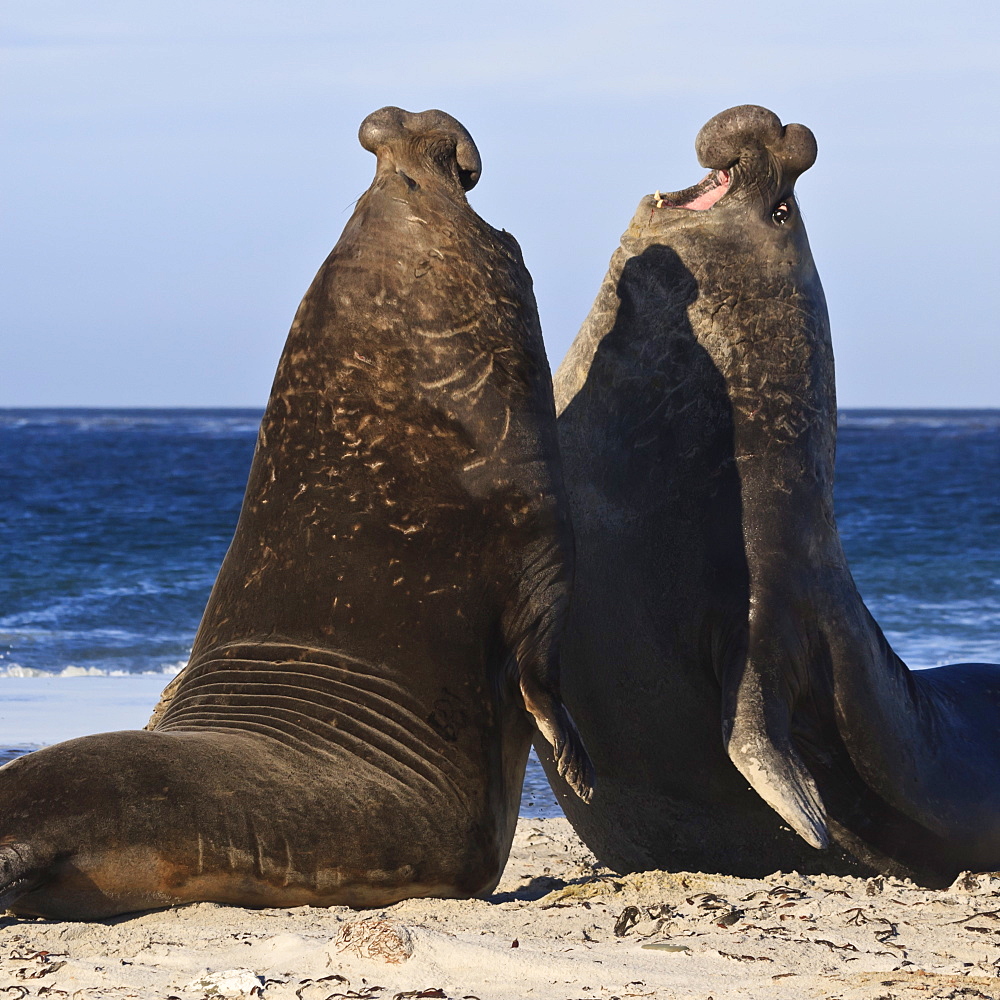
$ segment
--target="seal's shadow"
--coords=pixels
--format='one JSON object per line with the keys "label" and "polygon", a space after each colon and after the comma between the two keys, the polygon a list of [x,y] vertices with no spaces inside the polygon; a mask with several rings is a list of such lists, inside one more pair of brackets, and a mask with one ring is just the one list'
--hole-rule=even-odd
{"label": "seal's shadow", "polygon": [[[732,717],[746,662],[751,590],[741,482],[735,455],[736,418],[725,376],[695,334],[688,313],[693,310],[703,338],[719,338],[712,350],[723,359],[738,333],[706,312],[696,278],[670,246],[653,245],[626,261],[616,289],[605,288],[594,309],[598,324],[615,308],[614,324],[598,344],[582,387],[560,416],[559,429],[577,536],[577,596],[600,599],[576,614],[613,625],[615,634],[604,639],[584,623],[570,626],[587,637],[581,644],[570,634],[571,661],[585,664],[591,689],[568,700],[593,754],[598,775],[594,811],[613,812],[616,792],[602,783],[602,769],[628,779],[643,775],[635,793],[664,814],[648,826],[669,831],[669,843],[657,846],[657,865],[762,875],[777,865],[829,871],[885,871],[918,877],[926,884],[947,885],[953,873],[931,861],[904,871],[872,845],[889,844],[916,856],[931,843],[937,856],[947,857],[947,845],[882,798],[859,774],[837,724],[830,651],[822,629],[829,624],[829,609],[804,602],[798,609],[815,640],[806,651],[790,646],[788,655],[808,657],[801,667],[809,688],[797,698],[790,723],[792,741],[819,786],[837,848],[825,853],[806,847],[758,800],[724,750],[723,722]],[[634,866],[645,845],[620,852],[618,834],[588,841],[600,861],[620,871]],[[621,600],[644,605],[633,621],[656,623],[644,646],[621,634]],[[791,564],[776,550],[766,572],[810,574],[812,566]],[[599,644],[609,661],[619,649],[618,672],[629,676],[624,684],[584,647]],[[571,821],[588,823],[583,808],[556,792]],[[834,608],[859,599],[853,592],[833,595]],[[575,694],[577,679],[564,673],[563,690]],[[619,600],[617,617],[605,611],[613,600]],[[842,847],[858,860],[843,861]],[[616,735],[627,732],[628,750]]]}
{"label": "seal's shadow", "polygon": [[[736,454],[738,410],[732,402],[729,382],[739,364],[740,333],[721,310],[730,303],[704,301],[698,285],[702,266],[706,286],[719,284],[709,270],[722,265],[710,258],[689,268],[672,246],[656,243],[627,258],[616,282],[606,281],[577,341],[588,348],[570,354],[556,381],[579,388],[559,417],[559,434],[577,541],[575,586],[563,651],[562,689],[594,760],[598,783],[590,807],[575,803],[557,781],[542,746],[535,744],[564,812],[601,863],[621,872],[658,868],[763,875],[783,865],[805,870],[858,870],[837,852],[816,852],[790,830],[752,788],[727,754],[725,734],[746,669],[751,589],[743,489]],[[810,711],[804,715],[808,744],[825,752],[834,742]],[[632,251],[626,236],[621,254]],[[801,737],[795,719],[791,737]]]}
{"label": "seal's shadow", "polygon": [[[709,655],[719,669],[738,670],[742,664],[732,623],[746,622],[749,609],[749,576],[743,527],[743,506],[734,443],[734,412],[725,378],[692,329],[688,311],[700,296],[697,279],[670,246],[655,244],[627,260],[616,289],[618,305],[614,324],[598,345],[584,384],[560,417],[560,434],[570,440],[569,460],[579,466],[566,472],[569,482],[591,480],[598,494],[641,523],[635,525],[643,547],[634,554],[654,592],[636,599],[653,599],[669,617],[663,625],[686,623],[689,610],[704,610],[728,637],[728,656]],[[730,689],[738,678],[717,676],[713,680]]]}

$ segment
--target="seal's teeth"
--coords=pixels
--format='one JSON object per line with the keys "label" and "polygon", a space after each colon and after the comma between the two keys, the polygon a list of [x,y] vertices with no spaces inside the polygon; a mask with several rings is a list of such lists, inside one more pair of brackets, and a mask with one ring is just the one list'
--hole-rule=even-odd
{"label": "seal's teeth", "polygon": [[654,193],[654,202],[656,208],[662,208],[665,200],[658,188]]}

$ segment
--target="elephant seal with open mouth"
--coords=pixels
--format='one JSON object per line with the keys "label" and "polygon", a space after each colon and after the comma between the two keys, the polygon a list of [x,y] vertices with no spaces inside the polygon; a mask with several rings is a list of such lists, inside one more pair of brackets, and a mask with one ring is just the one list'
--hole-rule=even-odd
{"label": "elephant seal with open mouth", "polygon": [[467,897],[492,891],[505,864],[517,816],[523,774],[534,725],[552,744],[560,772],[583,797],[591,793],[590,763],[560,699],[556,660],[571,581],[572,544],[562,491],[551,384],[530,280],[515,239],[480,220],[465,199],[480,174],[480,157],[468,132],[448,114],[383,108],[361,124],[360,143],[378,156],[376,175],[297,311],[264,415],[239,523],[200,625],[189,664],[169,687],[147,730],[92,735],[40,750],[0,768],[0,902],[20,914],[85,919],[197,900],[256,906],[330,905],[381,906],[415,895]]}
{"label": "elephant seal with open mouth", "polygon": [[[741,106],[717,115],[701,130],[695,146],[710,175],[692,189],[644,198],[614,257],[592,311],[555,378],[560,439],[577,543],[577,576],[564,649],[563,689],[602,779],[592,803],[573,802],[548,761],[550,775],[571,821],[600,859],[621,870],[661,867],[754,874],[775,870],[887,870],[942,885],[960,871],[1000,868],[1000,667],[969,664],[911,673],[893,652],[856,591],[838,536],[833,506],[836,413],[833,360],[825,302],[794,193],[794,181],[816,158],[814,135],[757,106]],[[826,849],[831,839],[850,856]]]}

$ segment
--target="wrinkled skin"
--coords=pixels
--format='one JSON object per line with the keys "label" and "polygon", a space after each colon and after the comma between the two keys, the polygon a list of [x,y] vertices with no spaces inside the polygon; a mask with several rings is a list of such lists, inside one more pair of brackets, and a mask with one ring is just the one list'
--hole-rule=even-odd
{"label": "wrinkled skin", "polygon": [[365,119],[359,139],[378,159],[377,174],[297,311],[263,419],[240,520],[199,628],[189,665],[169,686],[146,731],[107,733],[46,748],[0,768],[0,900],[22,914],[85,919],[195,900],[258,906],[383,905],[414,895],[467,896],[490,892],[501,874],[512,839],[527,753],[535,726],[552,744],[561,771],[581,795],[590,794],[590,764],[558,696],[557,653],[571,579],[572,550],[557,454],[554,407],[531,284],[515,239],[480,220],[464,198],[479,176],[479,154],[464,127],[440,111],[413,114],[387,107]]}
{"label": "wrinkled skin", "polygon": [[574,802],[544,759],[570,820],[599,858],[621,871],[657,867],[755,874],[776,869],[888,871],[943,885],[961,871],[1000,868],[1000,667],[968,664],[911,673],[893,652],[856,591],[837,533],[832,498],[836,420],[834,370],[826,306],[794,195],[793,182],[816,158],[813,134],[758,107],[741,106],[713,118],[697,137],[699,160],[712,171],[701,184],[681,192],[644,198],[615,255],[597,301],[555,378],[560,440],[577,542],[577,577],[564,650],[563,690],[602,780],[590,805]]}

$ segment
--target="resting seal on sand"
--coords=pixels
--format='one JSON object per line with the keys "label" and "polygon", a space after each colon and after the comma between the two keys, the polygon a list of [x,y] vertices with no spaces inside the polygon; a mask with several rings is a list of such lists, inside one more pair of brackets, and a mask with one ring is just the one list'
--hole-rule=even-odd
{"label": "resting seal on sand", "polygon": [[534,717],[572,787],[589,795],[589,762],[560,700],[556,664],[571,576],[571,543],[559,468],[552,394],[531,285],[516,240],[481,221],[464,197],[480,176],[480,157],[468,132],[448,114],[383,108],[362,123],[359,140],[379,159],[375,177],[297,311],[263,419],[240,519],[197,634],[189,665],[169,687],[147,731],[117,732],[68,741],[14,761],[0,770],[0,901],[19,913],[61,918],[90,918],[196,900],[260,906],[385,905],[412,895],[470,896],[491,891],[510,851]]}
{"label": "resting seal on sand", "polygon": [[866,866],[910,874],[928,883],[948,882],[960,869],[996,869],[1000,859],[1000,667],[967,665],[910,673],[891,649],[855,589],[836,530],[832,498],[836,423],[834,370],[825,302],[793,191],[794,180],[816,159],[813,133],[758,107],[744,105],[714,117],[697,136],[697,156],[712,173],[693,189],[644,198],[614,257],[594,307],[555,378],[560,440],[578,548],[574,600],[563,648],[563,689],[602,780],[590,806],[561,795],[568,816],[598,857],[619,869],[676,867],[749,874],[783,868],[840,869],[843,860],[798,844],[764,802],[816,849],[833,839]]}

